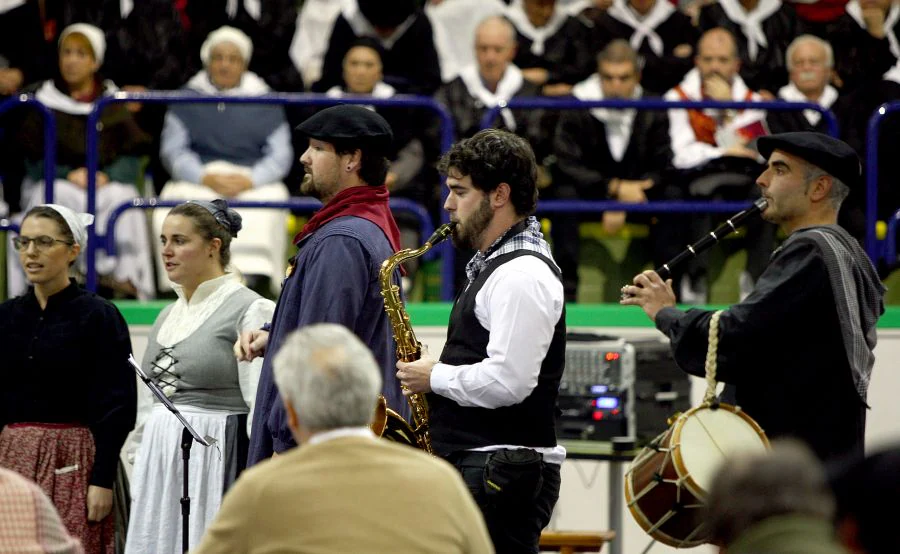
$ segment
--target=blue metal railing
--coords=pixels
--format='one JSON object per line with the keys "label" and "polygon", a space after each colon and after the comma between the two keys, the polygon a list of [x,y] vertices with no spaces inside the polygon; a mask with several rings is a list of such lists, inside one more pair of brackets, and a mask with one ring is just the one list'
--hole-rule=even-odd
{"label": "blue metal railing", "polygon": [[[881,125],[886,116],[900,110],[900,102],[893,102],[882,105],[874,111],[868,122],[866,139],[867,143],[866,150],[866,192],[865,212],[866,222],[865,249],[875,263],[878,259],[878,244],[876,230],[878,195],[878,148]],[[885,256],[892,253],[896,255],[896,250],[892,247],[888,248],[889,242],[885,246]],[[895,238],[889,229],[887,238],[890,242]],[[888,263],[893,263],[894,259],[889,259]],[[893,217],[890,223],[894,223]]]}
{"label": "blue metal railing", "polygon": [[[86,141],[87,149],[87,211],[94,214],[96,210],[96,172],[99,164],[98,147],[100,114],[108,104],[128,102],[153,103],[224,103],[325,106],[340,104],[355,104],[391,107],[424,108],[436,113],[441,122],[441,148],[444,152],[450,147],[454,139],[452,118],[446,108],[430,98],[417,96],[399,95],[385,99],[366,97],[352,97],[334,98],[316,94],[273,93],[265,96],[245,97],[223,96],[201,96],[179,92],[143,92],[135,93],[117,92],[116,94],[98,99],[88,116]],[[85,285],[88,290],[95,291],[97,287],[97,275],[95,266],[96,252],[98,245],[95,226],[88,226],[88,244],[86,255],[87,272]],[[280,203],[259,203],[260,207],[280,208]],[[111,233],[109,224],[107,234]]]}
{"label": "blue metal railing", "polygon": [[[107,235],[95,235],[99,246],[111,256],[116,255],[115,236],[115,226],[118,220],[125,211],[132,209],[172,208],[183,203],[185,200],[168,200],[136,198],[128,202],[121,203],[112,210],[107,225]],[[322,205],[319,200],[307,197],[297,197],[284,201],[248,201],[228,200],[228,206],[234,208],[255,208],[286,209],[306,213],[318,210]],[[407,199],[397,198],[390,200],[390,209],[410,213],[417,217],[420,223],[420,231],[423,237],[429,237],[434,231],[434,226],[427,210],[419,204]]]}
{"label": "blue metal railing", "polygon": [[56,134],[56,122],[52,111],[30,94],[20,94],[0,103],[0,114],[22,105],[29,105],[40,111],[43,118],[43,126],[44,160],[43,166],[45,187],[45,203],[53,203],[53,184],[55,180]]}
{"label": "blue metal railing", "polygon": [[19,226],[16,224],[5,218],[0,218],[0,232],[5,232],[12,231],[18,233],[19,231]]}
{"label": "blue metal railing", "polygon": [[897,239],[896,235],[897,231],[898,221],[900,221],[900,209],[898,209],[892,216],[888,222],[885,241],[884,258],[888,266],[892,266],[897,260]]}

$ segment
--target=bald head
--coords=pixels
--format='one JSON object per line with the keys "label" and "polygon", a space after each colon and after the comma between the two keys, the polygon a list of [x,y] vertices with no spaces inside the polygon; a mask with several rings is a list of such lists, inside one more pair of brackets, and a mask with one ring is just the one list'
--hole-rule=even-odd
{"label": "bald head", "polygon": [[476,29],[475,38],[475,48],[476,58],[480,75],[489,88],[494,88],[501,79],[515,56],[516,48],[516,31],[510,22],[501,16],[492,16],[483,20]]}
{"label": "bald head", "polygon": [[723,28],[714,28],[703,34],[698,42],[697,53],[695,57],[695,64],[704,79],[717,75],[731,82],[738,73],[740,66],[735,38],[729,31]]}

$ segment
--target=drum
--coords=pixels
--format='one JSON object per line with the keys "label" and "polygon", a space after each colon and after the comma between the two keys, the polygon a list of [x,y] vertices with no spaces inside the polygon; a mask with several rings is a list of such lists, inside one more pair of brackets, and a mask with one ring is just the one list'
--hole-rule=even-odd
{"label": "drum", "polygon": [[625,495],[628,508],[640,526],[654,539],[677,548],[697,546],[707,541],[703,526],[702,511],[709,486],[720,465],[728,459],[745,453],[763,451],[769,448],[768,438],[757,423],[739,408],[728,404],[704,403],[679,416],[667,431],[658,436],[638,454],[627,471],[625,481]]}

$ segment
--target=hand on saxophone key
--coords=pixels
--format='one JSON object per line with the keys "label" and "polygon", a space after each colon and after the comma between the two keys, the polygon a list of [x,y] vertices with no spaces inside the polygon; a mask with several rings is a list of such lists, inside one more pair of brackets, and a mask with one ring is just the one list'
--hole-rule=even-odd
{"label": "hand on saxophone key", "polygon": [[651,320],[655,321],[657,313],[664,307],[675,307],[676,299],[672,286],[672,279],[663,281],[659,274],[651,270],[647,270],[634,277],[632,285],[623,286],[621,290],[622,294],[620,305],[636,305],[641,307]]}
{"label": "hand on saxophone key", "polygon": [[409,362],[398,361],[396,365],[398,370],[396,374],[404,388],[402,393],[406,396],[412,394],[432,392],[430,380],[433,366],[438,362],[423,352],[423,357],[415,361]]}

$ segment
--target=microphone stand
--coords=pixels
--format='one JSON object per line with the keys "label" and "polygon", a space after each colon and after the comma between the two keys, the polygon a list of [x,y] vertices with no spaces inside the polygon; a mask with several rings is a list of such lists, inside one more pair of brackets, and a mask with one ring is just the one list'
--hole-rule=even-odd
{"label": "microphone stand", "polygon": [[182,552],[187,554],[189,543],[189,527],[190,499],[188,487],[189,481],[189,469],[190,449],[194,440],[206,447],[214,445],[217,441],[209,436],[201,437],[186,420],[155,382],[147,375],[130,353],[128,360],[140,378],[166,408],[173,413],[183,426],[182,435],[180,445],[182,451],[183,467],[183,495],[180,501],[182,517]]}

